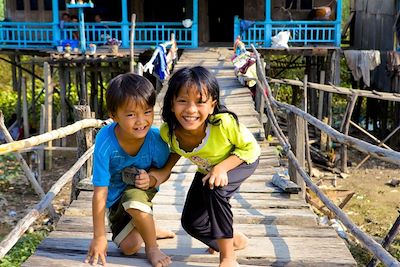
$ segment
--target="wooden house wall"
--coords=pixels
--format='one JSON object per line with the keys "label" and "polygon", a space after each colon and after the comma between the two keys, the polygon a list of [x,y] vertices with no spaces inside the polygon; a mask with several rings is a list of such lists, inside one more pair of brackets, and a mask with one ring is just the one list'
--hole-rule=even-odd
{"label": "wooden house wall", "polygon": [[265,19],[265,0],[245,0],[244,3],[244,10],[243,15],[244,13],[244,19],[249,20],[260,21],[264,21]]}
{"label": "wooden house wall", "polygon": [[387,61],[386,52],[394,49],[394,33],[392,30],[396,14],[395,1],[369,0],[356,0],[353,5],[352,9],[355,10],[354,33],[354,37],[352,49],[361,50],[380,50],[381,54],[381,65],[376,68],[372,73],[371,78],[371,87],[384,91],[398,91],[398,89],[391,89],[390,76],[386,69]]}
{"label": "wooden house wall", "polygon": [[[38,10],[31,10],[31,0],[21,0],[24,4],[24,10],[17,10],[17,5],[16,0],[6,0],[6,17],[12,21],[31,21],[44,22],[48,22],[52,21],[52,10],[45,10],[44,4],[44,0],[38,0],[37,2],[38,6]],[[64,11],[66,10],[60,10],[60,16]]]}
{"label": "wooden house wall", "polygon": [[[298,3],[298,8],[296,9],[292,8],[285,11],[286,2],[288,2],[285,0],[272,0],[271,14],[272,20],[290,20],[290,17],[288,13],[289,11],[291,15],[293,20],[308,20],[308,16],[310,12],[311,9],[303,9],[305,10],[300,9],[299,3],[300,1]],[[330,6],[333,11],[336,10],[335,1],[333,0],[312,0],[312,7]],[[295,1],[299,1],[297,0],[292,0]]]}

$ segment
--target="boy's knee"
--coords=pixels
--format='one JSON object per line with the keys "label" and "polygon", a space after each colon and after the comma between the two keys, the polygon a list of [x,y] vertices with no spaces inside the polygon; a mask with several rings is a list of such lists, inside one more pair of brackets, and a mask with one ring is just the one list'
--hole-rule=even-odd
{"label": "boy's knee", "polygon": [[123,254],[128,256],[136,253],[140,250],[141,246],[141,243],[139,242],[123,242],[120,244],[120,248]]}

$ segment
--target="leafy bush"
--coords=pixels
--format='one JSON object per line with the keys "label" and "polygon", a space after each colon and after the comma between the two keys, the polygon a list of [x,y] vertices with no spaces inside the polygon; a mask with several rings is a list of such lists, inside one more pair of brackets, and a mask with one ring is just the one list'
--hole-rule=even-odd
{"label": "leafy bush", "polygon": [[0,267],[15,267],[19,266],[33,254],[36,249],[38,245],[47,235],[47,231],[42,230],[36,232],[25,234],[7,254],[0,262]]}

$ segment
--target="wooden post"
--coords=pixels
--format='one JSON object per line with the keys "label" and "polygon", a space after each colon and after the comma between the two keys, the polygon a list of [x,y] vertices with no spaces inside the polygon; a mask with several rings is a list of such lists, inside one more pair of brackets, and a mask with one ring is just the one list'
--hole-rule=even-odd
{"label": "wooden post", "polygon": [[[33,124],[36,124],[37,120],[36,110],[35,105],[35,92],[36,86],[35,81],[36,81],[34,73],[35,73],[35,63],[32,63],[31,70],[32,74],[31,75],[31,115]],[[36,127],[39,125],[34,125],[35,129],[37,129]]]}
{"label": "wooden post", "polygon": [[[39,128],[39,132],[40,134],[44,134],[45,130],[45,117],[44,119],[45,113],[45,108],[43,104],[41,104],[40,109],[40,117]],[[40,149],[38,152],[39,162],[39,168],[41,171],[44,170],[45,166],[44,167],[45,159],[45,153],[44,149]]]}
{"label": "wooden post", "polygon": [[[347,111],[344,116],[341,129],[342,133],[347,136],[349,131],[349,127],[351,119],[352,114],[357,100],[357,96],[352,95],[351,98],[350,102],[348,103],[348,107]],[[344,144],[342,144],[341,149],[341,168],[342,172],[346,173],[348,171],[347,168],[347,146]]]}
{"label": "wooden post", "polygon": [[[309,173],[310,176],[312,176],[312,163],[310,151],[310,146],[308,128],[308,122],[304,120],[305,146],[305,150],[307,161]],[[304,86],[303,90],[304,94],[304,101],[303,99],[304,110],[307,114],[308,112],[308,85],[307,87],[308,81],[308,76],[306,75],[305,74],[303,82]]]}
{"label": "wooden post", "polygon": [[[79,193],[77,186],[79,182],[83,179],[91,176],[92,172],[92,163],[93,161],[91,157],[81,168],[79,173],[75,174],[72,181],[71,192],[71,201],[76,200]],[[77,157],[80,158],[87,150],[87,149],[91,147],[93,143],[93,128],[89,129],[83,129],[77,132],[77,148],[78,146]],[[79,105],[74,107],[74,113],[75,121],[79,121],[83,119],[91,118],[92,116],[89,105]]]}
{"label": "wooden post", "polygon": [[[59,73],[60,93],[60,121],[60,126],[62,127],[66,126],[67,122],[67,97],[66,70],[65,65],[61,63],[59,67]],[[61,146],[66,146],[66,139],[62,137],[61,142]]]}
{"label": "wooden post", "polygon": [[83,62],[80,66],[80,70],[81,86],[81,99],[80,101],[82,105],[87,105],[91,104],[89,102],[87,89],[86,78],[86,67],[84,63]]}
{"label": "wooden post", "polygon": [[[324,95],[324,91],[323,90],[319,90],[318,110],[317,118],[320,120],[322,120],[323,114]],[[325,71],[322,70],[320,73],[320,84],[325,84]]]}
{"label": "wooden post", "polygon": [[130,72],[133,73],[134,73],[134,47],[135,31],[136,15],[134,12],[131,17],[131,25],[130,42]]}
{"label": "wooden post", "polygon": [[[305,142],[304,127],[305,123],[303,119],[291,112],[288,115],[288,134],[289,140],[292,150],[296,157],[301,167],[304,168],[305,164],[305,159],[304,146]],[[296,183],[301,189],[302,193],[302,197],[305,198],[305,182],[301,176],[296,170],[295,166],[289,160],[289,172],[290,180]]]}
{"label": "wooden post", "polygon": [[28,138],[29,136],[29,122],[28,109],[27,92],[27,88],[26,81],[25,77],[22,77],[21,80],[22,98],[22,106],[23,122],[24,138]]}
{"label": "wooden post", "polygon": [[[44,64],[44,76],[45,98],[45,111],[44,118],[45,132],[49,132],[52,131],[52,117],[53,109],[52,111],[53,101],[53,91],[54,89],[52,81],[50,66],[47,61]],[[44,152],[45,154],[45,168],[50,170],[51,168],[52,170],[52,151],[51,149],[49,150]],[[47,147],[51,148],[52,146],[52,141],[48,141]]]}

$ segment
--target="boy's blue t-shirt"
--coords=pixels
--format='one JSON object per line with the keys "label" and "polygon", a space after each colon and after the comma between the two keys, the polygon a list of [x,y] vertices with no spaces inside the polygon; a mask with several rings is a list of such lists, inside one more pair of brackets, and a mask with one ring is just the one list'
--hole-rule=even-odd
{"label": "boy's blue t-shirt", "polygon": [[119,198],[127,185],[122,180],[122,170],[127,167],[134,167],[148,171],[151,167],[160,168],[164,166],[168,159],[169,155],[169,147],[160,137],[159,129],[151,127],[145,138],[143,145],[135,156],[131,156],[124,151],[120,145],[117,139],[114,131],[117,124],[115,122],[101,128],[96,137],[94,153],[93,172],[93,179],[92,181],[94,186],[108,186],[108,195],[106,205],[107,208],[111,207]]}

